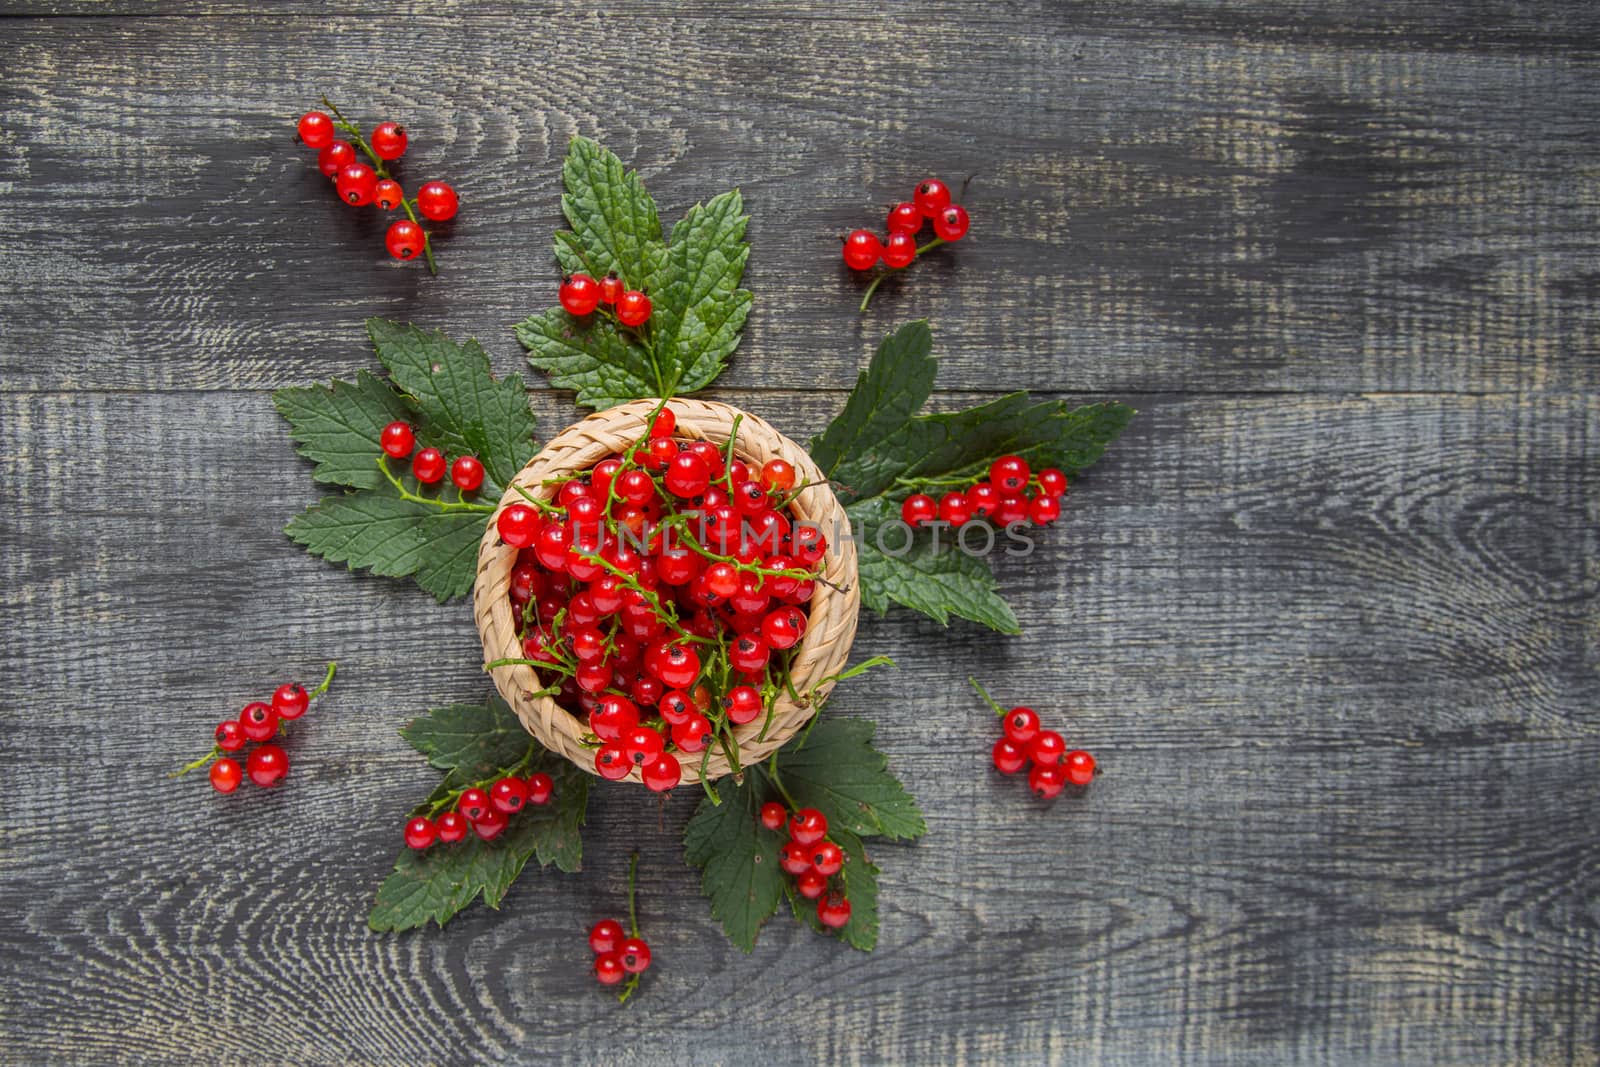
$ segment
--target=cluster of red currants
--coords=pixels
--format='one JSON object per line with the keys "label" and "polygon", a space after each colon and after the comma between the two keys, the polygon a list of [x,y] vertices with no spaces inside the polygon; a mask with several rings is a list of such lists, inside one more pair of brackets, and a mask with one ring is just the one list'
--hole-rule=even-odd
{"label": "cluster of red currants", "polygon": [[1030,789],[1042,799],[1054,799],[1069,785],[1081,788],[1089,786],[1098,771],[1096,761],[1090,753],[1080,749],[1068,750],[1061,734],[1052,730],[1042,729],[1039,715],[1032,708],[1020,706],[1005,710],[999,707],[976,680],[968,679],[980,695],[1002,719],[1003,735],[993,746],[992,757],[995,767],[1004,774],[1015,774],[1031,763],[1028,779]]}
{"label": "cluster of red currants", "polygon": [[429,446],[413,453],[416,441],[414,429],[405,421],[395,421],[385,426],[380,435],[381,446],[385,454],[394,459],[402,459],[411,456],[411,472],[420,484],[430,485],[440,482],[448,469],[452,482],[464,494],[475,493],[483,483],[485,472],[482,462],[476,456],[462,455],[450,461],[440,448]]}
{"label": "cluster of red currants", "polygon": [[645,292],[627,287],[614,270],[598,281],[586,274],[575,274],[564,277],[559,288],[558,298],[562,308],[575,317],[585,317],[606,306],[622,326],[636,329],[649,320],[653,310],[651,299]]}
{"label": "cluster of red currants", "polygon": [[641,974],[650,967],[651,951],[647,942],[638,936],[629,937],[622,923],[615,919],[606,919],[594,924],[589,933],[589,945],[594,954],[594,971],[597,978],[604,985],[616,985],[629,976]]}
{"label": "cluster of red currants", "polygon": [[597,774],[616,781],[636,770],[652,790],[668,791],[682,779],[680,756],[704,752],[717,737],[736,748],[733,729],[766,715],[786,682],[789,658],[808,627],[804,605],[811,599],[827,540],[814,524],[791,520],[789,511],[796,470],[780,458],[755,469],[707,441],[677,439],[675,414],[665,407],[654,416],[647,437],[555,487],[553,502],[530,495],[500,511],[496,527],[502,542],[521,551],[510,577],[509,595],[522,643],[523,662],[560,681],[549,690],[568,709],[588,720]]}
{"label": "cluster of red currants", "polygon": [[977,518],[989,519],[1001,527],[1030,522],[1037,525],[1051,524],[1061,515],[1061,500],[1068,488],[1068,480],[1062,471],[1050,468],[1033,473],[1023,457],[1008,455],[995,460],[990,466],[988,479],[979,481],[961,490],[949,490],[937,500],[925,493],[912,494],[901,505],[901,518],[908,526],[917,527],[940,521],[957,528]]}
{"label": "cluster of red currants", "polygon": [[549,775],[541,772],[522,777],[514,773],[508,773],[476,783],[452,795],[454,799],[446,797],[427,815],[413,817],[405,825],[404,836],[407,846],[416,850],[426,850],[437,842],[451,844],[464,840],[469,829],[485,841],[492,840],[505,831],[510,819],[529,805],[540,806],[549,804],[554,794],[554,781]]}
{"label": "cluster of red currants", "polygon": [[[898,203],[890,209],[887,222],[888,236],[882,240],[869,229],[855,229],[844,238],[842,254],[845,264],[852,270],[865,271],[882,262],[890,268],[899,269],[909,266],[920,253],[940,243],[951,243],[961,240],[969,230],[969,218],[964,208],[951,202],[951,192],[944,182],[929,178],[917,186],[912,200]],[[937,240],[925,248],[918,248],[917,237],[925,223],[931,223]]]}
{"label": "cluster of red currants", "polygon": [[[287,722],[299,719],[308,709],[312,700],[326,692],[337,667],[330,662],[324,682],[310,693],[299,683],[285,683],[277,688],[268,702],[257,701],[247,704],[236,718],[225,720],[216,726],[212,751],[173,774],[174,778],[209,764],[209,781],[216,791],[226,794],[236,791],[246,776],[258,786],[272,787],[289,772],[289,760],[283,748],[271,740],[284,730]],[[247,754],[243,767],[235,756],[253,742],[257,746]]]}
{"label": "cluster of red currants", "polygon": [[[418,188],[415,198],[408,200],[400,183],[391,175],[387,164],[400,158],[408,148],[408,133],[397,122],[385,121],[374,127],[369,140],[324,99],[333,116],[321,111],[309,111],[298,120],[299,139],[308,147],[318,151],[318,169],[333,181],[340,200],[359,208],[374,204],[384,211],[404,210],[406,218],[393,221],[385,235],[385,244],[392,257],[407,261],[425,253],[433,269],[430,239],[418,216],[440,223],[456,216],[460,200],[452,187],[441,181],[429,181]],[[369,163],[358,159],[357,148],[368,157]],[[355,144],[336,135],[343,131]]]}
{"label": "cluster of red currants", "polygon": [[813,808],[800,808],[791,815],[782,803],[768,802],[763,805],[758,816],[761,827],[779,833],[787,827],[788,837],[779,852],[780,867],[795,878],[796,891],[803,897],[817,902],[816,909],[818,920],[829,929],[837,929],[849,924],[852,909],[843,886],[830,891],[830,881],[844,869],[845,854],[838,844],[827,839],[828,823],[823,813]]}

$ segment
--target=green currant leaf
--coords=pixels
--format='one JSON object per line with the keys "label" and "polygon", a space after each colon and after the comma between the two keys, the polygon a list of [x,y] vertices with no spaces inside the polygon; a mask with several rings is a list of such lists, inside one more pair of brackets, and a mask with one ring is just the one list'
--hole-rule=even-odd
{"label": "green currant leaf", "polygon": [[574,137],[562,168],[566,191],[562,198],[562,210],[571,229],[570,236],[557,234],[556,255],[568,273],[587,273],[598,279],[615,270],[627,285],[638,287],[649,276],[649,264],[661,246],[662,231],[655,204],[636,172],[627,170],[618,157],[590,139]]}
{"label": "green currant leaf", "polygon": [[300,454],[317,463],[312,475],[316,481],[355,488],[376,488],[385,481],[374,463],[381,450],[381,431],[394,420],[415,420],[415,414],[404,400],[379,377],[361,370],[353,383],[335,380],[326,388],[319,386],[280,389],[273,394],[274,406],[291,423],[291,435]]}
{"label": "green currant leaf", "polygon": [[401,728],[400,735],[436,768],[447,771],[463,769],[475,777],[481,777],[493,770],[514,764],[526,754],[533,740],[515,713],[503,699],[494,694],[487,704],[454,704],[435,709]]}
{"label": "green currant leaf", "polygon": [[838,471],[852,456],[869,455],[886,440],[902,429],[930,397],[938,362],[931,356],[932,336],[926,320],[916,320],[906,324],[883,341],[867,369],[861,372],[841,414],[809,444],[810,457],[828,477],[844,483],[846,491],[850,491],[849,478]]}
{"label": "green currant leaf", "polygon": [[653,314],[647,329],[663,374],[666,395],[676,395],[706,387],[724,369],[726,360],[736,347],[753,299],[750,292],[739,287],[750,249],[743,239],[748,221],[739,191],[734,189],[692,208],[674,228],[666,253],[652,279]]}
{"label": "green currant leaf", "polygon": [[818,721],[808,734],[802,734],[778,751],[777,762],[782,783],[797,804],[816,808],[827,817],[831,831],[835,826],[865,836],[884,836],[893,839],[914,839],[926,833],[926,823],[913,798],[887,769],[887,758],[870,744],[876,728],[871,720],[829,717]]}
{"label": "green currant leaf", "polygon": [[487,514],[477,511],[442,511],[429,505],[404,500],[386,484],[382,489],[328,496],[296,517],[284,528],[289,537],[315,556],[387,577],[413,577],[420,587],[442,602],[470,591],[475,577],[478,544],[487,523]]}
{"label": "green currant leaf", "polygon": [[785,891],[795,915],[819,933],[835,935],[854,948],[869,952],[875,948],[879,932],[878,901],[878,875],[882,872],[868,860],[862,840],[854,834],[830,827],[829,837],[839,844],[846,857],[846,864],[834,881],[843,886],[846,898],[851,904],[850,922],[835,932],[822,924],[817,913],[818,901],[805,899],[798,891],[793,880],[785,879]]}
{"label": "green currant leaf", "polygon": [[576,391],[578,402],[599,411],[638,398],[656,395],[663,387],[656,381],[656,370],[647,351],[609,320],[595,314],[579,320],[557,307],[525,319],[514,328],[518,340],[530,351],[530,362],[548,372],[553,386]]}
{"label": "green currant leaf", "polygon": [[685,861],[703,869],[702,890],[710,898],[712,916],[720,921],[731,942],[746,953],[752,952],[760,926],[775,913],[782,898],[785,876],[778,862],[779,835],[762,828],[758,819],[760,806],[767,798],[763,793],[764,778],[758,768],[748,768],[741,783],[725,780],[717,786],[722,803],[716,804],[704,797],[685,831]]}

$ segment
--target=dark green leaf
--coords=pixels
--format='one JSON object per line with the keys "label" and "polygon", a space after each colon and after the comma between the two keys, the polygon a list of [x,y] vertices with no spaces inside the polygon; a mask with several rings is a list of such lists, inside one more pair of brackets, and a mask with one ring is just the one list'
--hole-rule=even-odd
{"label": "dark green leaf", "polygon": [[651,294],[655,306],[648,330],[669,396],[706,387],[722,370],[737,344],[753,298],[748,290],[738,288],[750,250],[743,239],[747,222],[740,193],[736,189],[719,195],[705,205],[695,205],[674,228],[665,255],[653,276]]}
{"label": "dark green leaf", "polygon": [[595,315],[579,321],[558,307],[526,319],[515,327],[516,336],[529,352],[529,363],[548,372],[553,386],[576,391],[578,403],[600,410],[643,397],[659,395],[663,388],[656,380],[656,372],[647,352],[610,321]]}
{"label": "dark green leaf", "polygon": [[383,489],[328,496],[292,520],[284,532],[314,555],[388,577],[412,576],[420,586],[442,602],[468,592],[475,577],[478,544],[487,522],[487,514],[475,511],[442,512],[435,508],[400,498],[386,483]]}
{"label": "dark green leaf", "polygon": [[585,272],[598,279],[614,269],[630,286],[640,286],[648,275],[651,259],[661,244],[661,228],[654,201],[645,190],[636,171],[628,171],[614,154],[587,138],[574,137],[562,168],[566,191],[562,198],[562,210],[571,228],[571,239],[557,236],[556,255],[568,273]]}
{"label": "dark green leaf", "polygon": [[854,457],[871,454],[883,441],[900,431],[931,395],[938,362],[931,357],[932,337],[925,319],[908,323],[883,341],[868,368],[862,371],[845,407],[824,432],[811,440],[808,452],[825,475],[851,487]]}
{"label": "dark green leaf", "polygon": [[917,838],[926,832],[926,824],[913,798],[887,769],[887,758],[870,745],[876,727],[870,720],[827,717],[817,722],[810,732],[779,750],[777,760],[781,781],[791,797],[800,805],[814,807],[826,816],[831,827],[839,827],[864,836],[884,836],[897,839]]}
{"label": "dark green leaf", "polygon": [[806,899],[799,894],[793,881],[785,880],[785,891],[796,915],[818,932],[836,936],[854,948],[870,952],[876,947],[879,931],[878,902],[878,876],[881,871],[868,860],[862,840],[849,832],[830,828],[830,838],[839,844],[847,859],[838,881],[844,884],[846,898],[851,904],[851,920],[837,932],[824,927],[817,915],[818,901]]}
{"label": "dark green leaf", "polygon": [[274,406],[291,423],[291,435],[300,454],[316,462],[312,476],[318,481],[356,488],[376,488],[384,481],[374,462],[381,449],[381,430],[391,422],[416,418],[406,402],[380,378],[361,370],[353,383],[335,380],[326,388],[319,386],[280,389],[273,394]]}
{"label": "dark green leaf", "polygon": [[[968,554],[949,542],[953,532],[943,531],[944,543],[935,548],[931,533],[919,532],[908,541],[904,526],[884,527],[853,522],[858,532],[858,580],[863,606],[880,614],[887,612],[891,601],[920,612],[945,626],[953,614],[1003,633],[1020,633],[1020,624],[1007,603],[998,594],[998,585],[985,559]],[[890,551],[879,548],[879,531],[884,532],[881,541]]]}
{"label": "dark green leaf", "polygon": [[533,740],[515,713],[503,699],[494,694],[487,704],[454,704],[431,710],[424,716],[400,729],[401,736],[419,752],[426,756],[432,766],[447,771],[458,768],[468,771],[475,778],[515,763],[526,754]]}
{"label": "dark green leaf", "polygon": [[752,951],[761,925],[778,909],[786,879],[778,862],[779,835],[761,828],[758,819],[760,805],[768,798],[763,794],[764,777],[758,768],[749,768],[741,785],[726,780],[717,786],[723,803],[716,805],[704,797],[685,831],[685,854],[687,862],[703,869],[702,890],[710,898],[712,915],[720,921],[732,943],[747,953]]}

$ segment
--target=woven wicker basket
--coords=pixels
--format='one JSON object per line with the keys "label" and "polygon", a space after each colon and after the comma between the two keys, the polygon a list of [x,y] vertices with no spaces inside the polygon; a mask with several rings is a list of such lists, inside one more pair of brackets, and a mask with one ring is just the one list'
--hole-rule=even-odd
{"label": "woven wicker basket", "polygon": [[[810,621],[792,662],[792,684],[801,701],[780,695],[764,737],[765,716],[735,729],[740,765],[760,760],[788,740],[809,720],[833,683],[825,681],[843,669],[855,634],[859,604],[856,554],[843,509],[806,451],[758,418],[721,403],[677,398],[668,402],[677,419],[677,436],[726,444],[739,417],[735,455],[757,467],[775,457],[794,465],[798,483],[817,483],[799,493],[790,510],[795,519],[815,522],[829,539],[821,577],[807,607]],[[640,400],[589,416],[552,439],[512,481],[531,494],[549,500],[555,489],[544,482],[587,470],[606,456],[621,452],[646,432],[646,419],[659,401]],[[505,665],[491,671],[496,686],[530,732],[547,748],[594,774],[593,749],[580,744],[588,723],[549,697],[534,695],[551,682],[526,665]],[[497,509],[481,542],[474,593],[474,611],[487,662],[522,656],[509,597],[509,582],[518,551],[500,542],[496,531]],[[705,770],[706,778],[720,778],[731,769],[719,745],[713,745]],[[682,757],[683,783],[700,781],[700,757]],[[500,501],[501,509],[523,498],[510,486]],[[641,781],[637,768],[626,780]]]}

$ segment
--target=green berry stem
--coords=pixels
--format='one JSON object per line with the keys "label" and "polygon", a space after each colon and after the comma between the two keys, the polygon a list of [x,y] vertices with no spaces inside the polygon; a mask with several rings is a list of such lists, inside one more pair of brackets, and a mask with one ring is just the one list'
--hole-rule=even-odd
{"label": "green berry stem", "polygon": [[209,753],[173,772],[169,773],[167,777],[172,778],[177,778],[206,766],[214,759],[223,754],[223,750],[218,746],[214,745]]}
{"label": "green berry stem", "polygon": [[1005,710],[998,705],[979,682],[976,679],[969,676],[968,681],[982,698],[994,711],[998,717],[1003,718],[1007,714]]}
{"label": "green berry stem", "polygon": [[315,700],[327,692],[334,678],[337,667],[336,662],[330,661],[327,667],[325,677],[320,685],[308,693],[308,700]]}
{"label": "green berry stem", "polygon": [[[908,263],[906,267],[894,268],[887,268],[875,277],[866,290],[861,301],[858,309],[861,313],[865,313],[872,297],[884,279],[897,272],[908,269],[912,265]],[[937,237],[916,249],[916,255],[919,259],[924,253],[944,244],[951,243]]]}
{"label": "green berry stem", "polygon": [[767,760],[767,770],[768,776],[772,783],[789,807],[790,811],[798,811],[801,807],[789,793],[782,782],[778,767],[778,753],[774,752]]}
{"label": "green berry stem", "polygon": [[[327,96],[323,95],[322,102],[334,118],[339,127],[352,138],[357,146],[370,160],[376,175],[381,179],[393,179],[384,160],[379,157],[364,138],[359,128],[347,120]],[[431,238],[414,211],[414,200],[402,198],[401,204],[409,219],[424,232],[424,255],[431,275],[436,276],[438,272],[431,248]]]}
{"label": "green berry stem", "polygon": [[387,454],[380,454],[376,459],[377,465],[386,478],[395,488],[403,500],[429,505],[445,512],[466,511],[488,514],[495,510],[495,505],[483,504],[462,500],[450,501],[418,495],[407,490],[400,478],[393,474],[387,466]]}
{"label": "green berry stem", "polygon": [[[635,851],[631,857],[628,871],[627,888],[627,895],[630,937],[637,939],[640,935],[636,907],[636,874],[640,855]],[[625,1003],[638,987],[641,974],[633,973],[618,994],[619,1004]]]}

